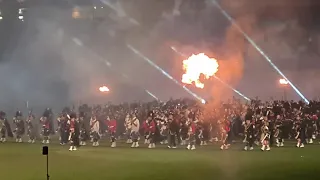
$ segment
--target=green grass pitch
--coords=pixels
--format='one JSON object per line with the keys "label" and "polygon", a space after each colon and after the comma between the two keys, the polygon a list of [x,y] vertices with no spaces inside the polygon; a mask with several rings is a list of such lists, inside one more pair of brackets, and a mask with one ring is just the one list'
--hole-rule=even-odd
{"label": "green grass pitch", "polygon": [[[51,180],[142,180],[146,179],[151,180],[230,180],[265,180],[288,179],[292,180],[315,179],[320,179],[320,145],[307,145],[304,149],[294,148],[294,144],[287,145],[287,147],[279,148],[274,148],[269,152],[262,152],[258,150],[258,146],[254,151],[246,152],[241,150],[242,145],[233,145],[229,151],[221,151],[217,145],[212,145],[204,147],[199,147],[194,151],[188,151],[182,148],[174,149],[167,149],[163,146],[152,149],[147,149],[144,145],[137,149],[132,149],[126,144],[118,144],[118,148],[112,149],[104,145],[96,148],[89,146],[81,148],[74,152],[68,152],[68,146],[62,146],[54,144],[49,146],[49,172]],[[20,144],[8,142],[0,145],[0,180],[46,180],[46,159],[42,154],[42,145],[38,144]]]}

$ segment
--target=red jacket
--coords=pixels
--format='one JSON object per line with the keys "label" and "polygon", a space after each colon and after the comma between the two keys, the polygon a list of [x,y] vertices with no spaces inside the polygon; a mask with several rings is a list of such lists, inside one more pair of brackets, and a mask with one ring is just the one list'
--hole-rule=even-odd
{"label": "red jacket", "polygon": [[189,133],[191,134],[195,134],[196,132],[196,124],[192,122],[189,127]]}
{"label": "red jacket", "polygon": [[148,127],[149,129],[147,122],[148,121],[144,121],[142,125],[142,128],[145,133],[148,132]]}
{"label": "red jacket", "polygon": [[49,129],[50,127],[50,121],[46,118],[41,118],[41,120],[40,120],[43,125],[44,128]]}
{"label": "red jacket", "polygon": [[72,134],[75,130],[75,120],[70,120],[70,132],[72,132]]}
{"label": "red jacket", "polygon": [[156,129],[156,125],[154,120],[152,120],[149,124],[148,128],[149,132],[154,133],[155,133]]}
{"label": "red jacket", "polygon": [[230,121],[225,121],[224,126],[224,130],[228,133],[230,131],[230,127],[231,125]]}
{"label": "red jacket", "polygon": [[109,120],[111,121],[107,121],[108,131],[111,133],[115,133],[116,132],[117,124],[116,120]]}

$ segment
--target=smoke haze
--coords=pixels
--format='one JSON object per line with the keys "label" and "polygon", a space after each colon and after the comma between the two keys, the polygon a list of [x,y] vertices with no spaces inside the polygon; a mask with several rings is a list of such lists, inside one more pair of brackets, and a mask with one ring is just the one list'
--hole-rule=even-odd
{"label": "smoke haze", "polygon": [[[180,51],[187,55],[203,52],[219,60],[220,67],[217,75],[224,80],[249,97],[260,96],[263,100],[272,97],[282,98],[283,88],[279,87],[278,82],[280,77],[263,58],[226,19],[210,0],[206,1],[180,1],[180,9],[178,14],[179,1],[166,0],[162,1],[146,1],[138,0],[133,3],[129,1],[119,1],[118,7],[123,9],[122,15],[109,8],[106,14],[106,18],[95,24],[88,21],[79,21],[75,23],[71,18],[72,8],[59,8],[52,6],[30,7],[28,11],[28,18],[23,24],[17,22],[11,24],[11,28],[2,29],[3,40],[7,34],[11,34],[1,58],[0,73],[1,86],[0,105],[9,109],[24,108],[27,100],[32,107],[45,108],[42,106],[60,107],[67,104],[76,104],[80,102],[87,102],[94,103],[111,101],[118,102],[138,100],[153,100],[144,90],[148,90],[163,100],[173,97],[179,97],[188,96],[186,92],[128,49],[125,44],[130,43],[148,57],[177,79],[181,79],[183,58],[171,50],[169,46],[175,46]],[[319,58],[319,36],[318,29],[311,17],[318,4],[313,4],[309,1],[278,1],[274,3],[267,1],[254,2],[249,0],[234,1],[230,0],[218,1],[225,10],[233,16],[235,20],[257,43],[273,60],[288,77],[309,98],[317,97],[320,87],[316,80],[320,75],[317,69],[320,65]],[[226,99],[236,94],[215,80],[209,80],[206,84],[206,88],[202,90],[190,87],[194,91],[205,97],[214,97],[218,99]],[[105,96],[97,91],[98,87],[105,84],[111,86],[112,94]],[[300,99],[293,91],[289,90],[288,95],[290,99]]]}

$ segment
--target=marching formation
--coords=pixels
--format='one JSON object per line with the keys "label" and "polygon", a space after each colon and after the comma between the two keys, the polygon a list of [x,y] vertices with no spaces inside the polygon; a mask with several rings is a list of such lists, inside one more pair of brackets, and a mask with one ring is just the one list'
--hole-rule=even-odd
{"label": "marching formation", "polygon": [[[279,147],[285,146],[284,139],[296,140],[298,148],[303,148],[307,144],[312,144],[318,135],[320,103],[316,101],[306,104],[302,102],[284,101],[263,102],[258,100],[252,100],[251,102],[243,103],[235,99],[231,100],[226,103],[208,103],[204,105],[188,99],[179,99],[166,102],[135,103],[129,104],[99,106],[91,107],[84,104],[77,109],[64,108],[55,121],[54,114],[50,108],[45,109],[44,113],[38,118],[30,110],[26,118],[21,111],[16,111],[12,122],[8,120],[5,112],[0,111],[0,124],[1,142],[5,143],[8,137],[14,138],[17,143],[23,143],[23,136],[27,134],[29,143],[34,143],[39,139],[45,144],[49,144],[52,135],[58,134],[61,145],[70,144],[69,151],[75,151],[79,147],[91,143],[96,148],[103,137],[109,137],[111,147],[116,148],[118,139],[125,139],[126,143],[131,144],[131,148],[138,148],[142,138],[149,148],[156,148],[156,143],[165,144],[170,148],[175,148],[179,145],[189,150],[195,150],[197,146],[204,146],[210,143],[220,144],[220,150],[228,150],[237,139],[243,138],[244,150],[253,150],[255,146],[260,146],[262,151],[270,151],[272,146]],[[42,125],[41,131],[37,130],[37,125]],[[11,130],[11,123],[15,128]],[[55,124],[58,128],[54,129]]]}

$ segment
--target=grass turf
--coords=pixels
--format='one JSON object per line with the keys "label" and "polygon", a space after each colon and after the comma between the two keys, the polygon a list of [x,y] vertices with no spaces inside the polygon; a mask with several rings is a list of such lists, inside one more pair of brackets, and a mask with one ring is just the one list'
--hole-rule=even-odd
{"label": "grass turf", "polygon": [[[171,179],[180,180],[198,180],[221,179],[250,180],[257,179],[261,180],[288,179],[292,180],[299,179],[320,179],[320,145],[315,145],[306,146],[304,149],[293,148],[294,144],[290,144],[290,147],[274,148],[269,152],[262,152],[257,149],[249,152],[241,151],[241,145],[234,145],[229,151],[220,151],[218,146],[212,146],[200,147],[194,151],[188,151],[184,149],[167,149],[163,146],[155,149],[148,149],[144,146],[137,149],[131,149],[127,144],[118,144],[119,147],[112,149],[108,147],[83,147],[77,151],[73,152],[68,152],[68,146],[49,145],[49,173],[52,180],[102,180],[110,179],[115,180],[126,179],[130,180],[139,179],[166,180]],[[46,179],[46,158],[41,155],[42,145],[38,144],[20,144],[7,142],[9,143],[0,144],[0,168],[1,180],[41,180]]]}

